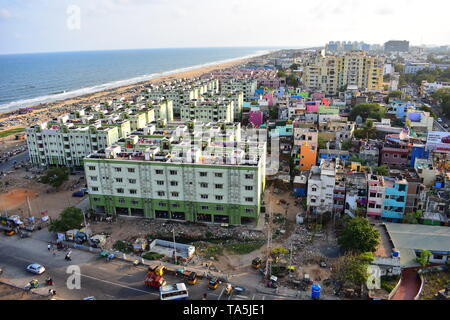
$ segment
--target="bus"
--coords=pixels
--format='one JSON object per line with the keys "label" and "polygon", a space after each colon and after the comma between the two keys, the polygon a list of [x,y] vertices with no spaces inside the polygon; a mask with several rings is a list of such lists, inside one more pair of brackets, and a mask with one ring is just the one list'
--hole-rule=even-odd
{"label": "bus", "polygon": [[185,284],[183,283],[176,283],[178,284],[168,285],[160,287],[160,300],[183,300],[188,299],[188,291]]}

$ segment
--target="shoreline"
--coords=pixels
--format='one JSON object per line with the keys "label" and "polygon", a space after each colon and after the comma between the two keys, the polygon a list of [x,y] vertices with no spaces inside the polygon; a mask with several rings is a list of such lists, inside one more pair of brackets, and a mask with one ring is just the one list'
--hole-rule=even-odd
{"label": "shoreline", "polygon": [[248,62],[255,58],[267,55],[273,52],[268,52],[250,57],[230,59],[230,61],[207,64],[197,67],[186,67],[184,71],[170,73],[169,70],[167,74],[139,82],[86,94],[74,97],[46,103],[42,103],[27,107],[33,110],[23,114],[19,114],[20,107],[11,111],[0,112],[0,122],[3,122],[4,126],[0,128],[0,132],[17,128],[23,127],[27,128],[33,123],[45,121],[69,112],[73,109],[85,105],[89,105],[97,103],[103,100],[111,99],[115,97],[123,97],[127,99],[138,94],[147,85],[185,78],[195,78],[214,70],[219,70],[228,68]]}

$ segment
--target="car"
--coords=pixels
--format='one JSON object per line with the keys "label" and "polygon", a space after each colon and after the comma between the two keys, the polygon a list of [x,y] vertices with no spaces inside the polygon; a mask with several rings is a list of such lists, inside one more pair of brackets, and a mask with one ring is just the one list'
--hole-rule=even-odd
{"label": "car", "polygon": [[72,197],[84,197],[85,193],[81,191],[77,191],[76,193],[75,191],[72,195]]}
{"label": "car", "polygon": [[443,127],[445,128],[449,128],[449,125],[448,124],[444,124]]}
{"label": "car", "polygon": [[436,120],[440,123],[442,123],[444,121],[440,118],[439,118]]}
{"label": "car", "polygon": [[45,267],[39,264],[35,263],[33,264],[31,264],[26,267],[26,270],[29,272],[40,275],[41,273],[42,275],[45,271]]}
{"label": "car", "polygon": [[450,143],[450,136],[448,136],[443,138],[440,140],[444,143]]}

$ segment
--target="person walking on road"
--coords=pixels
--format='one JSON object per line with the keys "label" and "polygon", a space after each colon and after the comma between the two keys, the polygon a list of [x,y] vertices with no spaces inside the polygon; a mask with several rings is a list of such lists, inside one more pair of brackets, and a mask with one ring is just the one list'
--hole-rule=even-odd
{"label": "person walking on road", "polygon": [[49,252],[50,250],[51,252],[51,249],[52,245],[49,243],[47,247]]}

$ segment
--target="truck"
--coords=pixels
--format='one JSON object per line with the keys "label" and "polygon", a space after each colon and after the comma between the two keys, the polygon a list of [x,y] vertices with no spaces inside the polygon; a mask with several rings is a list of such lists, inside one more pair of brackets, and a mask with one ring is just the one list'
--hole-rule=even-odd
{"label": "truck", "polygon": [[152,288],[159,288],[166,285],[166,281],[163,276],[155,274],[154,272],[150,271],[149,271],[146,276],[144,280],[145,285]]}

